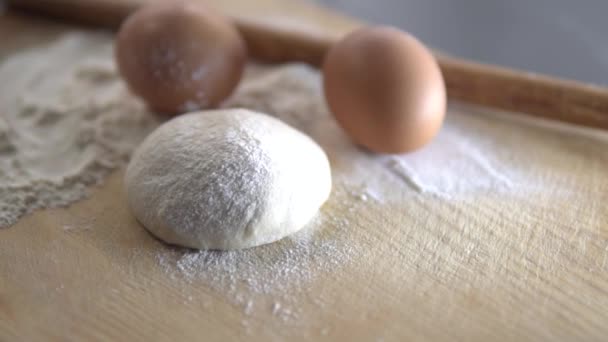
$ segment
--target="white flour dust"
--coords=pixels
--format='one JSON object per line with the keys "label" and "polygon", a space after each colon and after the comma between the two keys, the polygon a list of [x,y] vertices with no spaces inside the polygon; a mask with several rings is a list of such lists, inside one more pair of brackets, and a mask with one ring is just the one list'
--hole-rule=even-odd
{"label": "white flour dust", "polygon": [[496,158],[495,146],[483,140],[491,139],[478,132],[474,134],[467,133],[467,120],[480,120],[467,117],[459,112],[458,108],[452,108],[440,133],[429,145],[413,153],[402,155],[380,155],[367,152],[352,144],[328,111],[324,102],[319,72],[304,65],[291,65],[281,68],[270,69],[266,73],[259,70],[250,70],[250,80],[241,86],[237,96],[228,101],[227,106],[240,106],[268,113],[275,116],[308,134],[323,147],[331,159],[335,183],[347,185],[362,192],[362,197],[380,201],[391,201],[422,193],[445,197],[451,197],[489,191],[496,192],[507,191],[517,183],[526,182],[525,178]]}
{"label": "white flour dust", "polygon": [[143,105],[127,93],[115,72],[111,57],[111,41],[109,35],[97,34],[70,34],[47,46],[19,53],[5,60],[0,66],[0,79],[6,85],[0,95],[0,227],[11,225],[21,216],[39,208],[64,206],[86,196],[88,186],[98,183],[111,171],[124,164],[135,147],[157,123],[155,117],[146,112]]}
{"label": "white flour dust", "polygon": [[[353,229],[365,229],[349,219],[351,215],[372,205],[389,205],[416,197],[435,198],[449,200],[489,193],[525,193],[544,186],[542,180],[525,168],[540,155],[560,155],[559,144],[545,144],[540,137],[535,149],[514,155],[512,147],[500,145],[517,143],[520,126],[491,114],[470,115],[471,108],[451,106],[444,126],[436,139],[424,149],[408,155],[380,155],[369,153],[353,145],[331,116],[324,103],[319,72],[305,65],[292,64],[274,67],[250,66],[236,94],[225,103],[224,107],[242,107],[270,114],[311,136],[325,151],[330,159],[334,188],[331,198],[308,228],[292,237],[259,248],[229,252],[196,251],[166,247],[154,252],[156,260],[165,272],[176,280],[202,284],[232,299],[249,316],[257,307],[256,295],[269,295],[276,299],[268,310],[285,319],[297,317],[298,311],[288,297],[292,291],[305,291],[318,274],[338,272],[362,254],[360,242],[349,238]],[[8,85],[0,94],[0,227],[10,226],[20,217],[36,209],[63,206],[85,197],[89,186],[100,182],[113,170],[125,164],[133,150],[160,121],[126,90],[115,70],[112,57],[112,36],[87,33],[71,33],[44,47],[15,54],[0,64],[0,81]]]}
{"label": "white flour dust", "polygon": [[[176,281],[183,281],[190,284],[203,282],[207,286],[234,304],[241,307],[246,317],[259,310],[269,310],[281,320],[295,322],[301,312],[294,301],[299,293],[306,292],[316,278],[336,272],[355,259],[360,247],[345,239],[352,227],[347,220],[328,213],[324,210],[305,228],[291,236],[276,243],[239,251],[193,251],[176,248],[165,250],[156,254],[156,259],[166,273]],[[261,307],[264,297],[272,299],[272,307]],[[353,211],[358,204],[350,205]]]}
{"label": "white flour dust", "polygon": [[311,282],[322,273],[333,273],[354,262],[363,252],[361,243],[348,238],[353,229],[366,229],[358,226],[346,217],[336,217],[334,213],[352,213],[365,210],[369,203],[381,204],[399,200],[404,197],[428,194],[445,198],[469,192],[507,191],[522,179],[514,173],[507,175],[498,162],[494,160],[484,146],[474,148],[474,142],[461,138],[462,128],[450,122],[435,142],[425,150],[406,156],[375,155],[362,150],[352,144],[327,111],[320,87],[320,73],[306,66],[295,64],[281,67],[263,67],[249,68],[245,79],[234,97],[225,103],[224,107],[244,107],[273,115],[308,134],[324,148],[331,160],[334,188],[328,206],[307,229],[277,243],[239,252],[189,251],[179,249],[156,255],[159,262],[171,276],[191,282],[203,281],[242,307],[245,314],[258,309],[255,302],[259,295],[270,295],[276,300],[272,306],[264,308],[285,320],[296,322],[300,310],[293,298],[299,292],[306,291]]}
{"label": "white flour dust", "polygon": [[[15,54],[0,64],[0,79],[11,84],[0,95],[0,194],[0,227],[11,225],[21,216],[38,208],[63,206],[86,196],[88,187],[99,182],[111,171],[125,164],[131,152],[149,131],[158,125],[158,118],[147,112],[141,102],[129,94],[116,73],[112,57],[112,39],[108,34],[70,33],[47,46]],[[354,146],[329,114],[323,100],[319,72],[306,66],[295,64],[273,68],[250,67],[237,95],[227,102],[225,106],[240,106],[268,113],[307,133],[323,147],[331,159],[335,184],[343,184],[363,191],[366,198],[379,201],[398,200],[416,193],[427,193],[447,197],[479,192],[507,190],[522,183],[521,174],[505,165],[496,154],[496,149],[489,137],[480,132],[467,136],[470,124],[479,121],[451,108],[447,121],[438,137],[424,149],[408,155],[385,156],[368,153]]]}
{"label": "white flour dust", "polygon": [[[12,225],[21,216],[36,209],[63,206],[85,197],[90,186],[100,182],[113,170],[126,164],[131,153],[149,132],[159,124],[159,118],[146,110],[142,103],[128,93],[117,74],[113,63],[111,37],[103,34],[70,33],[44,47],[15,54],[0,64],[0,80],[11,80],[12,88],[0,95],[0,165],[0,226]],[[156,261],[169,276],[191,282],[203,283],[242,307],[246,315],[257,309],[258,303],[252,294],[270,295],[273,299],[272,313],[285,320],[297,317],[297,311],[291,303],[288,288],[293,291],[304,290],[318,274],[333,272],[349,262],[357,252],[357,247],[345,240],[352,226],[347,218],[335,216],[329,212],[352,212],[362,201],[342,184],[336,184],[332,200],[309,226],[294,236],[276,243],[244,251],[226,252],[197,252],[167,247],[154,251]],[[291,118],[290,123],[301,129],[308,127],[316,117],[319,101],[310,98],[318,96],[318,75],[312,70],[299,64],[272,69],[251,67],[241,90],[226,106],[252,101],[258,109],[285,110],[283,119]],[[302,99],[273,101],[273,88],[282,86],[297,91],[287,96]],[[68,226],[65,231],[84,228]],[[313,115],[306,119],[308,111]]]}

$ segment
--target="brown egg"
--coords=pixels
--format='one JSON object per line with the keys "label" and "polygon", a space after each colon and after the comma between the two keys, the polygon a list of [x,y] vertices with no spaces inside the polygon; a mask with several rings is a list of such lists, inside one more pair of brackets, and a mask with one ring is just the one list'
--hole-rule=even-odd
{"label": "brown egg", "polygon": [[355,142],[373,151],[381,153],[402,153],[417,149],[429,142],[438,132],[444,119],[446,107],[446,93],[442,74],[434,57],[420,42],[410,35],[394,28],[386,27],[370,27],[360,29],[348,35],[332,47],[326,56],[323,67],[325,97],[330,109],[339,123]]}
{"label": "brown egg", "polygon": [[246,60],[246,48],[244,42],[234,26],[229,20],[213,10],[198,3],[188,2],[161,2],[145,6],[130,16],[121,27],[115,44],[115,56],[119,70],[132,92],[143,98],[151,109],[169,113],[177,113],[216,106],[231,94],[240,80]]}

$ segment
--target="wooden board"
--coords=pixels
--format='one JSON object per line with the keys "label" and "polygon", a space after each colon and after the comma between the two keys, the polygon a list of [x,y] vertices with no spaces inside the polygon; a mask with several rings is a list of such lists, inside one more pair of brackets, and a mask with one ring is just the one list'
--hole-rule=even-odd
{"label": "wooden board", "polygon": [[[277,314],[277,301],[271,294],[243,292],[246,301],[231,298],[205,281],[177,276],[158,263],[158,252],[171,249],[150,236],[128,212],[122,185],[123,169],[113,174],[86,199],[64,209],[43,210],[24,218],[11,228],[0,230],[0,340],[143,340],[430,340],[604,340],[608,332],[608,192],[606,141],[557,129],[547,130],[515,123],[506,124],[514,132],[495,141],[507,143],[528,170],[555,181],[555,187],[510,197],[497,193],[472,194],[457,201],[413,192],[397,203],[366,202],[346,203],[336,193],[322,210],[348,219],[347,230],[328,231],[338,245],[356,246],[356,254],[330,268],[318,268],[296,292],[294,283],[284,285],[297,316],[291,320]],[[290,16],[340,33],[353,28],[357,23],[307,4],[287,0],[217,1],[217,5],[232,13],[271,17]],[[60,26],[20,16],[8,15],[0,16],[0,40],[3,44],[0,56],[46,41],[63,30]],[[559,189],[567,186],[578,191],[565,195]],[[530,147],[516,145],[523,138],[530,140]],[[488,131],[489,142],[501,132]],[[546,159],[558,150],[563,157]],[[467,108],[470,117],[482,114]],[[592,141],[598,148],[587,148]],[[537,154],[525,149],[538,148]]]}

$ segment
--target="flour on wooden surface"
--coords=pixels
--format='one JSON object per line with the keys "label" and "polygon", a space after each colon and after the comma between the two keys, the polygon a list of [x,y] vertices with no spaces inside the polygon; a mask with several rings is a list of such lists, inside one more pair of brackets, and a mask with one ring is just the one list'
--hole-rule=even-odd
{"label": "flour on wooden surface", "polygon": [[[240,306],[245,317],[261,310],[266,310],[285,322],[296,322],[300,313],[295,298],[303,292],[307,292],[314,280],[322,276],[338,272],[361,254],[359,246],[345,239],[351,229],[357,229],[346,219],[338,217],[323,210],[307,227],[287,238],[275,243],[239,251],[197,251],[178,248],[172,248],[160,251],[156,254],[156,258],[163,270],[177,282],[181,281],[190,284],[202,283],[235,305]],[[349,207],[331,208],[342,210],[352,208],[361,209],[347,201],[348,194],[338,190],[334,197],[342,198],[342,203]],[[271,303],[264,307],[264,300],[269,298]]]}
{"label": "flour on wooden surface", "polygon": [[[71,33],[44,47],[16,54],[0,64],[0,79],[9,84],[0,95],[0,171],[0,228],[12,224],[21,216],[38,208],[63,206],[86,196],[90,185],[98,183],[111,171],[125,164],[132,150],[159,121],[157,117],[147,112],[142,103],[128,93],[116,73],[112,58],[112,42],[109,34]],[[520,190],[532,181],[504,157],[509,147],[495,145],[492,134],[505,129],[501,121],[491,122],[486,115],[473,117],[452,106],[445,125],[436,139],[422,150],[406,155],[374,155],[354,146],[329,114],[323,99],[319,73],[310,67],[296,64],[273,68],[250,67],[237,95],[228,101],[224,106],[243,107],[269,113],[308,134],[320,144],[331,158],[335,184],[347,185],[362,198],[381,202],[397,200],[420,193],[449,197],[486,192]],[[470,131],[476,124],[478,130]]]}
{"label": "flour on wooden surface", "polygon": [[[339,272],[363,255],[361,242],[348,238],[353,230],[371,228],[358,226],[360,222],[349,220],[352,214],[377,206],[383,206],[415,199],[472,200],[484,195],[527,196],[544,191],[549,183],[553,184],[550,196],[562,195],[575,200],[579,190],[570,173],[570,167],[600,168],[602,163],[588,163],[581,151],[599,149],[593,140],[569,131],[550,134],[538,127],[483,110],[451,105],[444,126],[436,139],[425,148],[408,155],[380,155],[369,153],[353,145],[328,112],[323,99],[319,73],[308,66],[293,64],[279,67],[249,67],[245,79],[235,95],[225,103],[224,107],[244,107],[273,115],[309,135],[322,146],[330,159],[334,188],[329,201],[306,230],[279,242],[253,249],[232,252],[194,251],[163,246],[153,253],[160,267],[176,281],[201,284],[228,298],[241,307],[245,318],[257,310],[267,310],[283,320],[297,319],[298,310],[290,296],[295,292],[306,291],[320,274]],[[125,90],[113,66],[111,36],[86,33],[72,33],[45,47],[16,54],[0,63],[0,81],[7,85],[0,94],[0,227],[12,224],[21,216],[38,208],[63,206],[85,197],[90,186],[100,182],[113,170],[125,164],[134,148],[161,121]],[[270,295],[273,303],[262,307],[259,298]],[[577,163],[570,165],[563,163],[564,155]],[[552,167],[551,178],[545,179],[546,167]],[[518,145],[523,141],[532,148],[523,149]],[[606,152],[598,151],[597,158],[604,158]],[[315,297],[310,300],[323,304],[323,300]],[[69,225],[65,231],[77,229]]]}
{"label": "flour on wooden surface", "polygon": [[117,76],[111,57],[112,44],[110,35],[76,33],[67,35],[49,45],[16,54],[0,64],[0,78],[4,85],[0,97],[0,227],[11,225],[20,217],[36,209],[63,206],[85,197],[89,186],[100,182],[109,172],[126,163],[131,152],[156,124],[157,119],[148,113],[140,102],[128,94]]}
{"label": "flour on wooden surface", "polygon": [[[379,155],[368,152],[354,145],[337,124],[326,107],[320,85],[320,73],[304,65],[291,65],[282,68],[270,69],[266,72],[250,70],[250,74],[257,74],[239,88],[238,95],[227,102],[226,106],[240,106],[268,113],[307,133],[322,146],[331,158],[335,183],[345,183],[362,194],[361,199],[386,200],[393,201],[421,193],[446,197],[478,193],[507,191],[516,186],[524,186],[530,180],[496,157],[496,146],[485,142],[484,132],[467,132],[468,125],[460,123],[472,120],[458,110],[451,110],[439,135],[428,145],[416,152],[402,155]],[[491,125],[486,117],[471,119]]]}

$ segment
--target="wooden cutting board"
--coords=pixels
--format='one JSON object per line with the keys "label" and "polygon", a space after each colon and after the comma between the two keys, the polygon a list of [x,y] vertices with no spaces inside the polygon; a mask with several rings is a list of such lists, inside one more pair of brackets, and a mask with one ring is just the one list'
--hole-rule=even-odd
{"label": "wooden cutting board", "polygon": [[[416,192],[399,202],[370,201],[346,203],[335,194],[323,210],[338,218],[345,218],[338,233],[331,233],[332,223],[327,228],[337,249],[356,245],[356,254],[342,260],[320,260],[316,264],[336,264],[331,267],[311,267],[302,284],[281,284],[279,301],[273,291],[236,291],[226,291],[210,285],[209,278],[189,278],[158,261],[159,252],[176,251],[151,237],[129,213],[122,185],[123,170],[118,170],[92,192],[92,196],[65,209],[42,210],[26,217],[10,228],[0,230],[0,341],[69,340],[115,340],[119,341],[182,340],[255,340],[447,340],[605,340],[608,332],[608,181],[600,170],[608,170],[607,142],[599,140],[597,149],[580,149],[581,141],[593,139],[557,130],[547,131],[512,123],[514,138],[505,138],[516,155],[530,148],[517,145],[518,138],[557,146],[565,152],[559,159],[544,160],[541,151],[536,157],[539,165],[529,169],[557,181],[555,187],[542,189],[532,195],[508,197],[491,193],[475,194],[457,201]],[[216,0],[215,5],[232,14],[284,20],[288,18],[341,34],[357,26],[356,22],[308,3],[285,0],[236,1]],[[67,27],[21,15],[6,13],[0,16],[0,57],[48,41]],[[562,197],[560,179],[581,191]],[[477,111],[464,106],[465,115],[478,115]],[[332,252],[320,257],[331,259]],[[266,248],[281,248],[281,243]]]}

